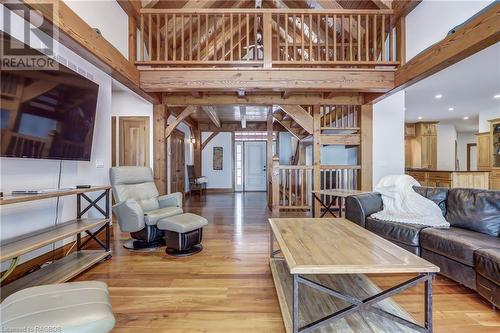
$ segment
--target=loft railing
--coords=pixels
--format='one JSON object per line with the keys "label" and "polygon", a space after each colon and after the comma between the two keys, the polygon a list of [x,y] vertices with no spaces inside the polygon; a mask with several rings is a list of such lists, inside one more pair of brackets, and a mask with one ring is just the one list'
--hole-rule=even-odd
{"label": "loft railing", "polygon": [[140,14],[139,39],[139,46],[135,63],[144,66],[232,66],[279,67],[301,66],[306,67],[356,67],[397,66],[399,63],[394,26],[395,22],[393,10],[319,10],[293,9],[142,9]]}
{"label": "loft railing", "polygon": [[[280,165],[278,159],[274,158],[272,163],[271,178],[269,185],[270,192],[268,197],[269,205],[273,211],[273,214],[277,214],[281,211],[308,210],[312,210],[312,196],[314,167],[306,165]],[[320,189],[325,190],[341,189],[350,190],[354,190],[359,189],[359,174],[361,167],[358,165],[321,165],[319,172]],[[324,197],[323,201],[328,203],[331,198]]]}

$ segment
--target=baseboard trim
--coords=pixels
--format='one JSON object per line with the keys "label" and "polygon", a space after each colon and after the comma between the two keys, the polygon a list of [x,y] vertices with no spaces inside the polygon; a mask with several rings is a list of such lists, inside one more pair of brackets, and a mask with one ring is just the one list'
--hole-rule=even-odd
{"label": "baseboard trim", "polygon": [[209,193],[231,193],[235,191],[231,188],[212,188],[210,189],[206,189],[206,192]]}

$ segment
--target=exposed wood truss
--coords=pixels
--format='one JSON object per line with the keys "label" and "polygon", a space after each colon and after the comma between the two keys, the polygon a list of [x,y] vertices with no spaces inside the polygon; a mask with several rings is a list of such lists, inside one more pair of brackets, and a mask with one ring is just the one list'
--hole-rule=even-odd
{"label": "exposed wood truss", "polygon": [[203,110],[208,116],[215,126],[219,127],[220,129],[221,125],[221,122],[215,110],[212,106],[206,106],[201,108],[203,109]]}
{"label": "exposed wood truss", "polygon": [[180,115],[176,117],[176,118],[172,124],[169,124],[165,131],[165,138],[168,138],[177,126],[190,115],[197,111],[197,107],[193,106],[189,106],[184,109]]}
{"label": "exposed wood truss", "polygon": [[201,147],[202,152],[203,150],[214,137],[216,136],[221,132],[215,132],[211,133],[209,137],[208,137],[202,142]]}

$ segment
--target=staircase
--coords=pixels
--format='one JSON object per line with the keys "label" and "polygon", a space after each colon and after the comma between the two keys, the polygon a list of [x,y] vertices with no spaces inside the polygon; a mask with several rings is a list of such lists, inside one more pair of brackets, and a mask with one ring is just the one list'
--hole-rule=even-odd
{"label": "staircase", "polygon": [[[312,208],[311,190],[336,189],[360,189],[360,162],[355,165],[321,165],[321,147],[329,145],[342,146],[346,149],[360,146],[361,136],[361,105],[325,105],[317,106],[281,105],[273,111],[273,118],[299,140],[291,165],[279,165],[278,161],[273,161],[273,171],[275,175],[273,183],[274,195],[277,205],[273,207],[273,212],[308,209]],[[305,139],[312,136],[313,141],[313,166],[304,165],[304,159],[299,157],[301,147]],[[358,162],[361,154],[358,150]]]}

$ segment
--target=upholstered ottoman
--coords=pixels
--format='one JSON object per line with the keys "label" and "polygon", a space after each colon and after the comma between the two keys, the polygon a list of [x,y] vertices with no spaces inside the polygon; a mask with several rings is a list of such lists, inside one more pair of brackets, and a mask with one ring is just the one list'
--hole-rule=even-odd
{"label": "upholstered ottoman", "polygon": [[105,283],[94,281],[76,282],[33,287],[21,290],[7,297],[1,304],[0,308],[2,332],[53,332],[76,333],[106,333],[111,331],[115,324],[115,319],[111,308],[107,286]]}
{"label": "upholstered ottoman", "polygon": [[203,248],[201,244],[203,227],[209,223],[205,218],[195,214],[187,213],[178,215],[164,218],[158,221],[157,228],[165,231],[166,244],[167,246],[166,253],[175,256],[188,256],[200,252]]}

